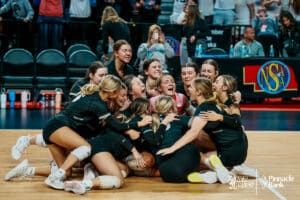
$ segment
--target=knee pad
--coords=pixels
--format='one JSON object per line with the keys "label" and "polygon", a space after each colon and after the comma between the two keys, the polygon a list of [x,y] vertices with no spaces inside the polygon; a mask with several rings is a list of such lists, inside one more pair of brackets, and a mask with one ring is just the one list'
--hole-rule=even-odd
{"label": "knee pad", "polygon": [[44,147],[47,147],[47,145],[43,138],[43,135],[41,134],[39,134],[35,136],[35,138],[36,136],[35,141],[38,146]]}
{"label": "knee pad", "polygon": [[73,155],[78,158],[79,161],[81,161],[90,156],[91,154],[91,147],[87,146],[79,146],[79,147],[75,149],[70,153]]}
{"label": "knee pad", "polygon": [[121,181],[118,177],[114,176],[104,175],[100,175],[102,176],[98,176],[98,177],[100,184],[100,188],[103,189],[117,189],[121,187]]}

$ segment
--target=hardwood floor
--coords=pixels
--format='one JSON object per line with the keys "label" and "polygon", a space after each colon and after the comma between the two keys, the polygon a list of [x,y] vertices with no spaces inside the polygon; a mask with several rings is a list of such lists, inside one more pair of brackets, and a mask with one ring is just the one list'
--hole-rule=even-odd
{"label": "hardwood floor", "polygon": [[[239,178],[238,181],[231,185],[213,184],[172,184],[162,182],[160,178],[154,178],[132,177],[127,178],[123,188],[116,190],[93,190],[82,196],[55,190],[49,188],[43,183],[44,177],[34,177],[21,180],[8,181],[8,182],[1,180],[0,195],[0,199],[11,199],[9,200],[28,199],[50,200],[59,199],[114,199],[164,199],[168,200],[191,199],[202,199],[200,200],[213,199],[278,199],[278,197],[255,179],[246,179]],[[278,192],[287,199],[299,199],[300,193],[300,174],[299,167],[300,163],[298,155],[300,154],[300,132],[279,132],[275,131],[265,132],[256,132],[248,131],[249,147],[249,152],[246,165],[257,168],[263,179],[269,181],[269,185],[273,185],[276,190],[273,192]],[[0,160],[0,176],[3,177],[12,168],[24,159],[27,158],[33,166],[43,166],[48,165],[50,159],[50,155],[47,149],[35,146],[30,147],[19,161],[14,161],[10,155],[10,149],[20,135],[24,135],[41,133],[41,130],[1,130],[0,131],[2,142],[0,148],[1,153]]]}

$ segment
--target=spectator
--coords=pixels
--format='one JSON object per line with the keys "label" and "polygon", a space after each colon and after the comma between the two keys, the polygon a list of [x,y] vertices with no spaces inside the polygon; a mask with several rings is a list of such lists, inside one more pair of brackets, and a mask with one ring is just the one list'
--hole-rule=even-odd
{"label": "spectator", "polygon": [[180,20],[178,20],[181,14],[184,13],[184,7],[186,4],[186,0],[175,0],[173,6],[173,10],[171,15],[170,16],[170,23],[173,24],[180,24]]}
{"label": "spectator", "polygon": [[267,16],[265,7],[261,6],[260,6],[257,12],[256,17],[254,21],[254,27],[256,35],[258,36],[262,34],[267,34],[274,35],[278,37],[278,22]]}
{"label": "spectator", "polygon": [[155,24],[154,24],[149,27],[148,35],[148,39],[146,43],[142,43],[139,47],[137,52],[137,56],[139,60],[140,58],[139,72],[143,72],[142,71],[143,64],[146,59],[154,58],[157,58],[160,62],[162,66],[163,71],[167,72],[168,70],[166,62],[166,59],[174,56],[174,50],[165,39],[165,36],[161,29],[161,27]]}
{"label": "spectator", "polygon": [[[73,40],[70,45],[76,43],[85,43],[89,45],[89,46],[93,46],[92,42],[87,42],[92,39],[88,36],[90,36],[89,34],[91,25],[88,23],[90,19],[91,15],[91,7],[90,0],[71,0],[70,2],[69,15],[70,23],[67,24],[68,30],[68,35],[65,37]],[[78,34],[73,34],[76,33]]]}
{"label": "spectator", "polygon": [[102,31],[102,36],[103,42],[102,46],[103,54],[103,61],[107,61],[110,59],[108,55],[109,45],[109,36],[112,40],[112,44],[115,41],[123,39],[130,43],[130,33],[129,28],[126,21],[124,19],[120,18],[118,14],[114,8],[110,6],[107,6],[104,10],[102,16],[101,22],[100,24]]}
{"label": "spectator", "polygon": [[137,21],[143,23],[152,23],[152,24],[157,22],[158,15],[160,14],[160,10],[161,0],[136,0],[135,8],[138,14]]}
{"label": "spectator", "polygon": [[197,4],[191,3],[186,6],[185,11],[185,19],[183,23],[182,38],[180,45],[180,60],[181,66],[185,65],[189,60],[190,62],[195,53],[196,43],[197,45],[197,40],[201,40],[202,42],[206,44],[206,36],[210,34],[208,25],[207,25],[205,20],[201,17]]}
{"label": "spectator", "polygon": [[263,0],[262,3],[262,5],[266,7],[267,13],[267,15],[275,20],[278,18],[281,11],[282,10],[287,10],[288,8],[288,0]]}
{"label": "spectator", "polygon": [[51,48],[62,50],[63,43],[62,42],[63,25],[64,17],[64,7],[63,0],[41,0],[39,8],[39,14],[38,18],[39,28],[40,33],[39,31],[40,41],[39,39],[40,50]]}
{"label": "spectator", "polygon": [[235,0],[235,8],[236,16],[234,24],[241,25],[252,25],[255,16],[254,1],[255,0]]}
{"label": "spectator", "polygon": [[[32,40],[32,36],[31,23],[33,19],[34,13],[34,11],[29,1],[27,0],[8,0],[0,9],[0,15],[12,11],[12,16],[16,23],[15,22],[12,26],[12,31],[14,35],[15,33],[20,40],[19,48],[20,47],[30,49]],[[0,21],[2,21],[2,17],[1,15]],[[11,35],[11,33],[8,34]]]}
{"label": "spectator", "polygon": [[243,38],[243,39],[237,43],[234,47],[234,56],[237,57],[248,57],[261,56],[265,56],[264,50],[262,44],[255,40],[255,32],[253,28],[251,27],[247,27],[244,29]]}
{"label": "spectator", "polygon": [[209,24],[213,24],[214,7],[214,0],[198,0],[199,4],[199,9],[201,10],[201,14],[205,19],[208,25]]}
{"label": "spectator", "polygon": [[296,24],[295,18],[293,16],[289,11],[283,11],[280,15],[280,21],[282,25],[280,29],[279,40],[281,55],[284,57],[292,57],[299,56],[300,52],[300,31]]}
{"label": "spectator", "polygon": [[216,25],[230,25],[234,24],[235,12],[235,0],[216,0],[215,2],[214,11],[213,24]]}
{"label": "spectator", "polygon": [[290,0],[289,10],[292,14],[296,21],[300,21],[300,0]]}

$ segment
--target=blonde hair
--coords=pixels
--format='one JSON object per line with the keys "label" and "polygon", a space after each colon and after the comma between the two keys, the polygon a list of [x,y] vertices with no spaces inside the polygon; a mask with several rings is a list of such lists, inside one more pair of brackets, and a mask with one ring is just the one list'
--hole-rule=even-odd
{"label": "blonde hair", "polygon": [[229,96],[235,92],[237,91],[237,82],[235,78],[233,76],[229,75],[221,75],[219,76],[223,77],[223,85],[227,87],[228,88],[227,91],[228,96]]}
{"label": "blonde hair", "polygon": [[103,10],[100,26],[102,27],[104,23],[109,21],[112,22],[119,22],[128,23],[125,20],[120,17],[119,16],[117,12],[114,8],[110,6],[106,6],[104,10]]}
{"label": "blonde hair", "polygon": [[146,113],[149,109],[150,103],[149,99],[143,98],[137,98],[134,100],[133,101],[130,106],[130,110],[132,114],[132,118],[136,116],[140,116]]}
{"label": "blonde hair", "polygon": [[106,93],[110,92],[114,92],[122,88],[122,84],[121,80],[117,77],[113,75],[106,75],[102,80],[99,85],[91,84],[87,84],[82,87],[80,91],[81,94],[84,95],[90,95],[96,92],[102,92]]}
{"label": "blonde hair", "polygon": [[147,42],[149,45],[153,34],[155,30],[158,30],[160,33],[162,31],[160,26],[156,24],[154,24],[149,27],[148,36]]}
{"label": "blonde hair", "polygon": [[175,108],[175,104],[172,98],[173,97],[162,95],[158,97],[155,102],[154,109],[155,113],[152,114],[152,127],[155,132],[158,128],[160,124],[160,122],[159,115],[163,114],[167,114],[170,110],[170,109]]}
{"label": "blonde hair", "polygon": [[194,79],[192,84],[197,92],[201,92],[202,96],[204,97],[206,102],[213,102],[217,103],[217,97],[215,93],[213,92],[212,83],[210,79],[204,77],[201,77]]}

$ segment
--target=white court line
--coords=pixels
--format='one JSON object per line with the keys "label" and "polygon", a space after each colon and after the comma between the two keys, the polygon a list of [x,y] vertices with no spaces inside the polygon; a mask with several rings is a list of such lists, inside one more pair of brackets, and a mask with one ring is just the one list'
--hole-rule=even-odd
{"label": "white court line", "polygon": [[263,186],[267,188],[277,197],[279,198],[277,199],[283,200],[287,200],[287,198],[285,197],[280,193],[273,187],[269,184],[268,185],[268,181],[264,180],[263,178],[259,177],[258,179],[259,183],[263,185]]}

